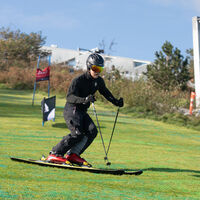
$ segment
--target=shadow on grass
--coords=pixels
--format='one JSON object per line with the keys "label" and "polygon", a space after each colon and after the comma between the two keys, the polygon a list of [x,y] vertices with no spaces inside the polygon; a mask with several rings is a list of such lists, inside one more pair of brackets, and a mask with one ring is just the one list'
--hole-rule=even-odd
{"label": "shadow on grass", "polygon": [[146,168],[148,169],[144,169],[142,170],[147,171],[162,172],[168,172],[172,173],[177,172],[184,172],[199,173],[200,175],[200,171],[187,169],[180,169],[166,168]]}
{"label": "shadow on grass", "polygon": [[31,104],[29,105],[20,105],[16,103],[0,103],[0,109],[4,111],[5,109],[5,112],[0,112],[0,117],[15,117],[13,118],[22,117],[28,117],[32,118],[33,117],[37,117],[41,115],[41,106],[32,106]]}
{"label": "shadow on grass", "polygon": [[[127,169],[123,169],[128,172],[129,172],[142,170],[143,172],[147,171],[160,172],[161,172],[178,173],[176,172],[180,173],[184,172],[195,173],[200,174],[200,171],[194,170],[185,169],[181,169],[165,168],[153,168],[139,169],[135,169],[125,168]],[[200,175],[192,175],[192,176],[200,178]]]}
{"label": "shadow on grass", "polygon": [[52,125],[52,127],[57,128],[68,128],[66,124],[67,123],[56,123]]}
{"label": "shadow on grass", "polygon": [[21,90],[8,88],[4,89],[0,88],[0,92],[5,96],[6,95],[24,95],[31,94],[32,95],[33,94],[32,90]]}
{"label": "shadow on grass", "polygon": [[198,178],[200,178],[200,175],[191,175]]}
{"label": "shadow on grass", "polygon": [[[63,129],[68,128],[66,124],[67,123],[56,123],[52,125],[52,127],[57,128],[65,128]],[[105,126],[100,126],[100,128],[105,128]]]}

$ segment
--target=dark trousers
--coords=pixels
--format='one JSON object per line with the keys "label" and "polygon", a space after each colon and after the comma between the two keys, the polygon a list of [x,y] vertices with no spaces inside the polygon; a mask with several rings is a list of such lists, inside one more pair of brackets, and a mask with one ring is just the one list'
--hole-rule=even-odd
{"label": "dark trousers", "polygon": [[82,111],[75,108],[77,107],[70,106],[66,106],[64,112],[64,118],[68,127],[71,132],[71,133],[66,136],[64,136],[62,140],[55,146],[53,147],[52,151],[56,153],[56,154],[60,154],[63,155],[75,145],[82,140],[84,136],[87,136],[87,141],[83,148],[81,149],[80,154],[82,154],[93,141],[97,135],[98,132],[96,127],[93,121],[87,113],[87,112]]}

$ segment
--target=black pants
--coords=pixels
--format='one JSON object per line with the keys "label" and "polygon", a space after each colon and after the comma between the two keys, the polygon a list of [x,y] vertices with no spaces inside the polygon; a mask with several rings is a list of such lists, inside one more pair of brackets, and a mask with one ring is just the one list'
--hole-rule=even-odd
{"label": "black pants", "polygon": [[52,151],[56,153],[56,154],[60,154],[63,155],[75,145],[82,140],[84,136],[87,136],[87,141],[80,153],[81,154],[83,153],[96,137],[98,132],[96,127],[93,121],[87,113],[87,112],[82,111],[75,108],[77,107],[67,106],[64,111],[64,118],[68,127],[71,132],[71,133],[66,136],[64,136],[62,140],[55,146],[53,147]]}

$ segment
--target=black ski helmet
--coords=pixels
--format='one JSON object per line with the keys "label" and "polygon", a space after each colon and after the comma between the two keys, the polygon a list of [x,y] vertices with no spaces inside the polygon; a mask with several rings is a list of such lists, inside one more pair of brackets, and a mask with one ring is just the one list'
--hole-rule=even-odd
{"label": "black ski helmet", "polygon": [[89,71],[91,69],[92,65],[94,65],[99,66],[103,68],[104,66],[104,60],[102,56],[96,53],[93,53],[89,55],[86,62],[87,68]]}

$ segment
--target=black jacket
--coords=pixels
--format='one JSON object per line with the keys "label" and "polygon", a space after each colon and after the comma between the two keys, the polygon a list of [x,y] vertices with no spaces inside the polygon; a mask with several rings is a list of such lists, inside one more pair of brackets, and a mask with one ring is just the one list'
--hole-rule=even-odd
{"label": "black jacket", "polygon": [[65,106],[65,110],[68,106],[74,106],[78,109],[86,112],[90,105],[90,103],[86,103],[85,105],[85,100],[88,95],[94,95],[97,90],[109,101],[114,104],[115,104],[116,100],[114,97],[105,85],[105,83],[103,79],[100,76],[96,79],[92,78],[92,77],[89,72],[89,71],[86,72],[79,76],[74,79],[73,80],[68,90],[67,97],[66,96],[67,102]]}

